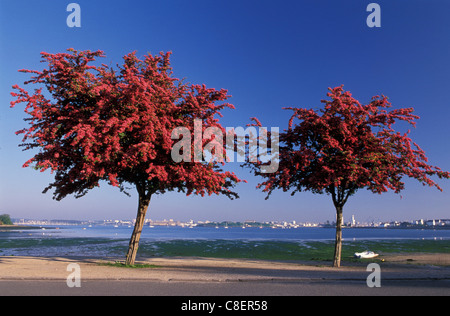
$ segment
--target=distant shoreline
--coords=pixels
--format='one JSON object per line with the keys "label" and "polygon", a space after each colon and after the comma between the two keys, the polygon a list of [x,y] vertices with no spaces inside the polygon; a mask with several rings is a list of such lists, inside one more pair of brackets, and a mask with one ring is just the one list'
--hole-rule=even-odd
{"label": "distant shoreline", "polygon": [[41,229],[41,227],[37,226],[19,225],[0,225],[0,231],[7,230],[5,231],[14,230],[31,229]]}
{"label": "distant shoreline", "polygon": [[[218,222],[214,221],[208,222],[186,223],[171,220],[169,221],[149,221],[145,223],[144,227],[154,227],[158,226],[177,227],[187,227],[191,228],[195,227],[216,228],[265,228],[284,229],[307,228],[320,228],[335,229],[335,225],[331,224],[322,224],[308,225],[288,223],[284,225],[280,222],[264,222],[248,221],[240,222],[226,221]],[[41,227],[80,226],[90,225],[101,226],[126,226],[131,227],[135,225],[130,221],[122,222],[124,221],[92,221],[62,220],[43,220],[26,223],[21,223],[17,222],[13,225],[0,225],[0,229],[5,228],[13,228],[20,227],[24,229],[41,228]],[[342,229],[379,229],[390,230],[401,229],[434,230],[450,230],[450,224],[429,225],[425,224],[421,225],[404,222],[396,225],[383,226],[361,225],[343,225]]]}
{"label": "distant shoreline", "polygon": [[[357,226],[353,227],[349,226],[343,226],[343,229],[384,229],[388,230],[397,229],[406,229],[427,230],[450,230],[450,226],[449,225],[437,226],[428,226],[422,225],[424,226],[393,226],[383,227],[363,226]],[[331,227],[323,227],[326,228],[334,228],[334,226],[329,226]]]}

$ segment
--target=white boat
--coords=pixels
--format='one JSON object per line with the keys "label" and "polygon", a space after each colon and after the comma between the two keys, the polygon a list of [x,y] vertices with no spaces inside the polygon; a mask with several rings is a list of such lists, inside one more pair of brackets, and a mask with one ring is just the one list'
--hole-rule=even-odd
{"label": "white boat", "polygon": [[360,253],[356,253],[353,255],[357,258],[362,259],[364,259],[374,258],[380,255],[378,254],[377,254],[372,251],[367,251],[366,249],[366,251]]}

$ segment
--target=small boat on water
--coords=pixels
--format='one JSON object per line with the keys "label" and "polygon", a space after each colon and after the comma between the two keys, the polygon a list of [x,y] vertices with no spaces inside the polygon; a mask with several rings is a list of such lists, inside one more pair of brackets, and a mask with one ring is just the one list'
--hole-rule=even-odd
{"label": "small boat on water", "polygon": [[380,255],[378,254],[377,254],[372,251],[367,251],[366,249],[366,251],[354,254],[354,257],[361,259],[367,259],[374,258]]}

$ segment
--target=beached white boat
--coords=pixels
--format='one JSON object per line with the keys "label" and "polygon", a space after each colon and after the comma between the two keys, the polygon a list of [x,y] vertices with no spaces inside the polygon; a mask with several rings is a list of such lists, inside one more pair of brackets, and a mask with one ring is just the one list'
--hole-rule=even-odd
{"label": "beached white boat", "polygon": [[365,251],[360,253],[356,253],[353,255],[357,258],[362,259],[366,259],[373,258],[379,256],[379,254],[377,254],[372,251]]}

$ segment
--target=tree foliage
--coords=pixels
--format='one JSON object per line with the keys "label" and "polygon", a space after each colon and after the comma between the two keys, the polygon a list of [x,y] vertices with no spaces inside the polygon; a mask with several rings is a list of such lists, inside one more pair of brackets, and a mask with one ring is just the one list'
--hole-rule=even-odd
{"label": "tree foliage", "polygon": [[258,186],[269,194],[275,189],[281,189],[295,193],[303,191],[310,191],[314,193],[326,193],[336,197],[336,201],[343,205],[357,190],[365,188],[375,193],[382,193],[391,190],[397,193],[404,189],[403,176],[418,179],[424,185],[434,186],[442,191],[439,185],[429,177],[435,175],[441,178],[450,178],[450,173],[430,165],[424,151],[408,137],[409,131],[403,134],[393,129],[393,124],[398,121],[405,121],[415,127],[417,116],[412,114],[413,108],[386,110],[392,106],[386,96],[375,96],[369,104],[363,105],[341,86],[329,90],[328,95],[332,100],[321,100],[325,107],[317,111],[303,108],[284,108],[293,111],[288,130],[280,134],[280,166],[277,172],[269,174],[259,174],[267,179]]}
{"label": "tree foliage", "polygon": [[[26,103],[25,111],[28,115],[29,127],[21,130],[16,134],[23,134],[23,146],[25,150],[38,149],[38,153],[25,163],[24,167],[31,165],[42,172],[48,169],[55,173],[55,181],[44,190],[55,189],[54,198],[59,200],[70,194],[81,197],[104,180],[115,186],[125,189],[126,183],[136,185],[138,191],[148,195],[176,190],[191,194],[225,194],[231,198],[238,197],[231,189],[235,183],[240,181],[234,173],[224,172],[215,163],[174,163],[170,154],[173,142],[170,135],[173,129],[180,126],[192,128],[194,119],[202,120],[203,129],[212,126],[221,127],[217,117],[223,108],[235,108],[229,103],[215,104],[228,98],[227,91],[208,88],[204,85],[189,85],[173,77],[169,58],[171,53],[162,53],[158,56],[146,55],[142,61],[133,53],[124,56],[122,65],[116,70],[104,64],[97,66],[93,64],[96,58],[105,56],[102,51],[78,51],[70,48],[67,53],[41,53],[43,61],[49,65],[43,71],[29,70],[19,71],[35,74],[26,84],[34,84],[38,86],[32,94],[17,85],[13,87],[16,91],[11,94],[17,98],[11,102],[11,107],[18,103]],[[42,85],[46,88],[50,98],[43,92]]]}
{"label": "tree foliage", "polygon": [[3,214],[1,215],[0,216],[0,225],[13,225],[13,223],[11,219],[9,214]]}

